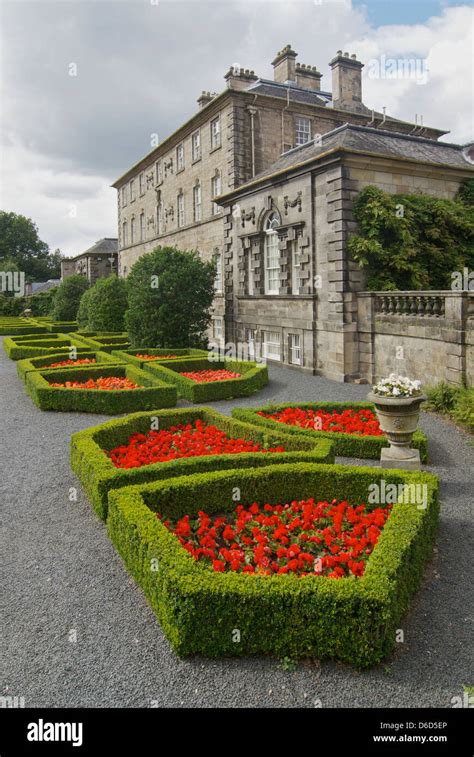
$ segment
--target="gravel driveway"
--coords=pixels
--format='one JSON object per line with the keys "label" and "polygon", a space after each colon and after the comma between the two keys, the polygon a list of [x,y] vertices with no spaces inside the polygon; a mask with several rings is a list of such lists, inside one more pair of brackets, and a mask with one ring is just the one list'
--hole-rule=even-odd
{"label": "gravel driveway", "polygon": [[[422,427],[430,435],[431,470],[441,477],[442,508],[437,551],[403,626],[405,642],[398,644],[394,656],[376,669],[361,673],[339,663],[304,662],[291,670],[283,669],[279,660],[262,658],[208,660],[202,659],[180,660],[175,657],[141,591],[127,573],[108,538],[104,525],[97,519],[80,488],[77,501],[69,501],[69,487],[79,487],[69,465],[69,442],[71,433],[106,420],[106,416],[43,412],[34,406],[17,378],[15,363],[7,359],[2,349],[0,355],[1,466],[0,494],[2,540],[0,546],[2,557],[0,695],[22,696],[27,707],[146,707],[155,706],[346,707],[449,707],[453,696],[462,696],[463,686],[474,683],[470,645],[473,582],[469,574],[472,563],[472,448],[467,435],[437,417],[423,414]],[[369,387],[340,384],[272,365],[270,385],[253,398],[212,405],[229,414],[232,406],[258,404],[270,399],[278,401],[364,399]]]}

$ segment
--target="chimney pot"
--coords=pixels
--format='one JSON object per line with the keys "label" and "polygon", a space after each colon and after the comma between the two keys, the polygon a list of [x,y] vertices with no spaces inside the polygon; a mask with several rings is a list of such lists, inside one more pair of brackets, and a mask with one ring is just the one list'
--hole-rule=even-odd
{"label": "chimney pot", "polygon": [[291,45],[286,45],[276,56],[272,63],[274,70],[274,80],[277,82],[284,83],[288,81],[296,82],[296,78],[295,67],[296,69],[295,61],[297,54],[291,47]]}

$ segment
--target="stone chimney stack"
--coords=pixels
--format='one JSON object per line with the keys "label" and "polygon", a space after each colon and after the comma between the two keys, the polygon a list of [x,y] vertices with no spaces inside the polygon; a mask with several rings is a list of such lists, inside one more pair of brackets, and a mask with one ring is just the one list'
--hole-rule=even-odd
{"label": "stone chimney stack", "polygon": [[361,73],[363,66],[361,62],[357,60],[355,54],[349,55],[349,53],[339,50],[336,55],[329,64],[332,70],[332,95],[334,108],[356,111],[366,111],[366,107],[362,105],[362,90]]}
{"label": "stone chimney stack", "polygon": [[243,69],[236,65],[232,65],[224,77],[227,83],[227,87],[230,89],[239,90],[245,90],[259,78],[257,76],[253,70]]}
{"label": "stone chimney stack", "polygon": [[319,91],[322,74],[313,66],[296,63],[295,72],[296,70],[296,80],[297,86],[307,89]]}
{"label": "stone chimney stack", "polygon": [[274,81],[281,83],[292,82],[296,82],[296,65],[295,61],[298,54],[291,48],[291,45],[286,45],[276,56],[272,63],[274,70]]}
{"label": "stone chimney stack", "polygon": [[202,91],[202,93],[200,97],[199,97],[197,101],[199,106],[199,109],[203,109],[206,105],[212,101],[216,95],[217,94],[213,93],[212,94],[208,91]]}

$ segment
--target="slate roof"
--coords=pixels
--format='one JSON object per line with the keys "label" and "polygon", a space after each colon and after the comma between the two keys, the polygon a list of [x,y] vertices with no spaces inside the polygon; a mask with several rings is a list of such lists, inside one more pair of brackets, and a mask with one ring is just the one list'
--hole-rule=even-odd
{"label": "slate roof", "polygon": [[474,170],[474,165],[470,164],[463,155],[464,146],[440,142],[435,140],[368,127],[347,124],[324,134],[316,145],[313,139],[305,145],[294,148],[285,153],[266,170],[258,174],[251,180],[227,194],[234,194],[275,174],[282,173],[297,167],[301,164],[315,160],[331,151],[339,149],[372,155],[384,155],[388,157],[415,161],[450,167]]}
{"label": "slate roof", "polygon": [[31,285],[31,289],[32,293],[40,293],[45,292],[52,288],[57,286],[61,283],[60,279],[53,279],[45,282],[33,282]]}
{"label": "slate roof", "polygon": [[290,101],[304,104],[324,106],[331,102],[332,98],[332,94],[327,92],[310,90],[290,85],[276,83],[269,80],[259,79],[256,83],[245,90],[245,91],[257,94],[275,97],[286,100],[289,96]]}
{"label": "slate roof", "polygon": [[113,253],[118,251],[118,238],[104,238],[99,240],[87,250],[76,257],[80,257],[84,255],[101,255]]}

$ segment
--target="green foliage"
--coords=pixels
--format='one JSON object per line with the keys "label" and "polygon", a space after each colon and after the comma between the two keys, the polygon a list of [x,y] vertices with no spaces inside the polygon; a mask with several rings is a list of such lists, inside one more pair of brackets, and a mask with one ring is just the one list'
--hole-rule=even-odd
{"label": "green foliage", "polygon": [[[228,417],[208,408],[184,408],[182,409],[157,411],[152,413],[138,413],[75,433],[71,439],[71,467],[80,480],[97,514],[105,520],[107,516],[107,498],[110,490],[134,484],[143,483],[165,478],[221,469],[257,467],[279,463],[300,462],[334,463],[334,456],[331,443],[326,440],[314,440],[292,437],[283,433],[281,429],[270,431]],[[160,430],[179,424],[193,423],[198,419],[215,426],[230,436],[259,443],[262,448],[284,446],[286,452],[276,453],[249,453],[183,458],[130,469],[117,469],[103,452],[127,443],[133,433],[148,433],[157,418]]]}
{"label": "green foliage", "polygon": [[467,428],[470,432],[474,432],[474,387],[466,388],[450,385],[445,382],[441,382],[433,387],[426,388],[426,394],[428,398],[427,408],[439,413],[448,415],[454,420]]}
{"label": "green foliage", "polygon": [[46,316],[51,315],[53,310],[55,297],[58,287],[53,287],[47,291],[33,294],[27,299],[27,305],[31,310],[33,316]]}
{"label": "green foliage", "polygon": [[75,274],[64,279],[57,289],[54,301],[52,316],[54,321],[72,321],[76,320],[80,302],[82,296],[89,286],[87,279],[81,275]]}
{"label": "green foliage", "polygon": [[468,179],[461,185],[458,191],[457,198],[458,200],[466,205],[470,206],[474,206],[474,179]]}
{"label": "green foliage", "polygon": [[[110,491],[107,526],[109,535],[131,574],[143,590],[156,614],[169,641],[180,656],[201,654],[206,656],[268,654],[295,659],[312,656],[318,659],[335,659],[366,668],[381,661],[394,647],[397,629],[422,578],[424,566],[432,552],[438,517],[438,483],[436,477],[426,474],[337,465],[316,465],[301,463],[250,469],[209,472]],[[291,574],[272,576],[215,572],[195,561],[155,514],[174,519],[188,513],[193,518],[201,508],[212,515],[235,508],[229,493],[237,486],[240,492],[239,503],[245,506],[255,502],[275,504],[310,497],[327,500],[346,499],[355,504],[367,502],[368,486],[383,479],[389,484],[426,484],[428,495],[427,509],[400,502],[395,504],[361,578],[298,577]],[[233,629],[241,631],[237,644]]]}
{"label": "green foliage", "polygon": [[202,262],[196,251],[181,251],[172,247],[157,248],[141,257],[133,266],[127,280],[129,309],[126,315],[126,326],[133,347],[206,347],[205,333],[210,321],[210,310],[214,296],[215,265],[210,262]]}
{"label": "green foliage", "polygon": [[[26,388],[35,403],[43,410],[51,410],[71,412],[85,412],[107,414],[125,413],[140,410],[175,406],[177,397],[175,388],[162,383],[147,373],[130,365],[114,365],[110,364],[103,367],[87,366],[72,368],[32,371],[26,375]],[[90,378],[106,377],[109,376],[126,377],[138,384],[140,388],[127,390],[70,389],[50,386],[50,382],[86,381]]]}
{"label": "green foliage", "polygon": [[[71,359],[69,354],[59,353],[54,353],[49,355],[19,360],[16,365],[18,375],[24,382],[26,379],[26,374],[29,372],[48,368],[53,363],[62,361],[67,359]],[[76,353],[77,359],[89,358],[94,358],[97,363],[117,364],[123,361],[112,358],[109,354],[102,352],[93,352],[83,348],[77,348]],[[79,366],[70,365],[72,366],[65,366],[60,370],[68,370]]]}
{"label": "green foliage", "polygon": [[[289,407],[296,407],[304,409],[323,409],[328,412],[332,410],[340,411],[351,408],[374,410],[374,404],[359,402],[322,402],[318,403],[285,403],[249,408],[236,408],[232,410],[233,417],[271,429],[277,426],[283,426],[285,433],[306,436],[312,438],[325,438],[332,441],[337,456],[365,459],[380,459],[381,448],[390,446],[385,436],[364,436],[353,434],[321,431],[282,424],[277,421],[260,416],[257,412],[271,413]],[[412,447],[420,450],[420,456],[423,463],[428,461],[428,449],[427,436],[418,428],[412,439]]]}
{"label": "green foliage", "polygon": [[[194,403],[215,401],[251,395],[265,386],[268,382],[268,370],[266,365],[248,361],[223,360],[213,361],[203,358],[190,359],[186,358],[182,360],[153,361],[144,364],[144,369],[151,372],[162,380],[177,385],[179,396]],[[198,383],[180,374],[180,372],[206,370],[226,369],[241,374],[240,378],[219,381]]]}
{"label": "green foliage", "polygon": [[41,281],[60,277],[60,254],[58,250],[51,254],[48,245],[39,238],[37,225],[30,219],[24,216],[11,212],[0,211],[0,270],[5,270],[4,265],[6,260],[13,260],[18,270],[23,271],[28,280]]}
{"label": "green foliage", "polygon": [[0,315],[11,316],[17,316],[21,314],[25,308],[26,304],[25,298],[21,297],[14,297],[5,293],[0,292]]}
{"label": "green foliage", "polygon": [[99,331],[116,331],[120,332],[124,330],[124,320],[127,307],[127,286],[125,280],[118,278],[115,274],[105,278],[98,279],[94,286],[84,292],[82,296],[77,317],[80,328]]}
{"label": "green foliage", "polygon": [[[349,240],[349,252],[362,268],[366,268],[368,272],[367,289],[375,290],[450,289],[452,281],[451,273],[474,267],[474,219],[472,207],[458,200],[441,199],[424,195],[404,194],[392,195],[374,186],[370,186],[361,191],[354,204],[354,216],[359,225],[360,233]],[[400,218],[400,207],[404,213]]]}
{"label": "green foliage", "polygon": [[8,357],[13,360],[20,360],[28,358],[59,353],[68,353],[71,346],[78,344],[70,338],[60,334],[55,334],[40,333],[36,334],[29,334],[25,336],[20,336],[6,337],[3,343],[5,351]]}
{"label": "green foliage", "polygon": [[[137,349],[121,350],[113,350],[112,354],[127,362],[134,364],[142,368],[149,364],[149,361],[141,359],[136,355],[144,352],[143,348],[135,348]],[[173,354],[180,358],[192,359],[197,357],[206,358],[208,354],[208,351],[189,348],[185,349],[181,348],[177,349],[171,347]],[[153,348],[151,349],[146,349],[146,354],[151,355],[156,355],[157,359],[161,355],[166,355],[170,353],[171,349],[161,348]],[[166,365],[167,359],[164,364]]]}

